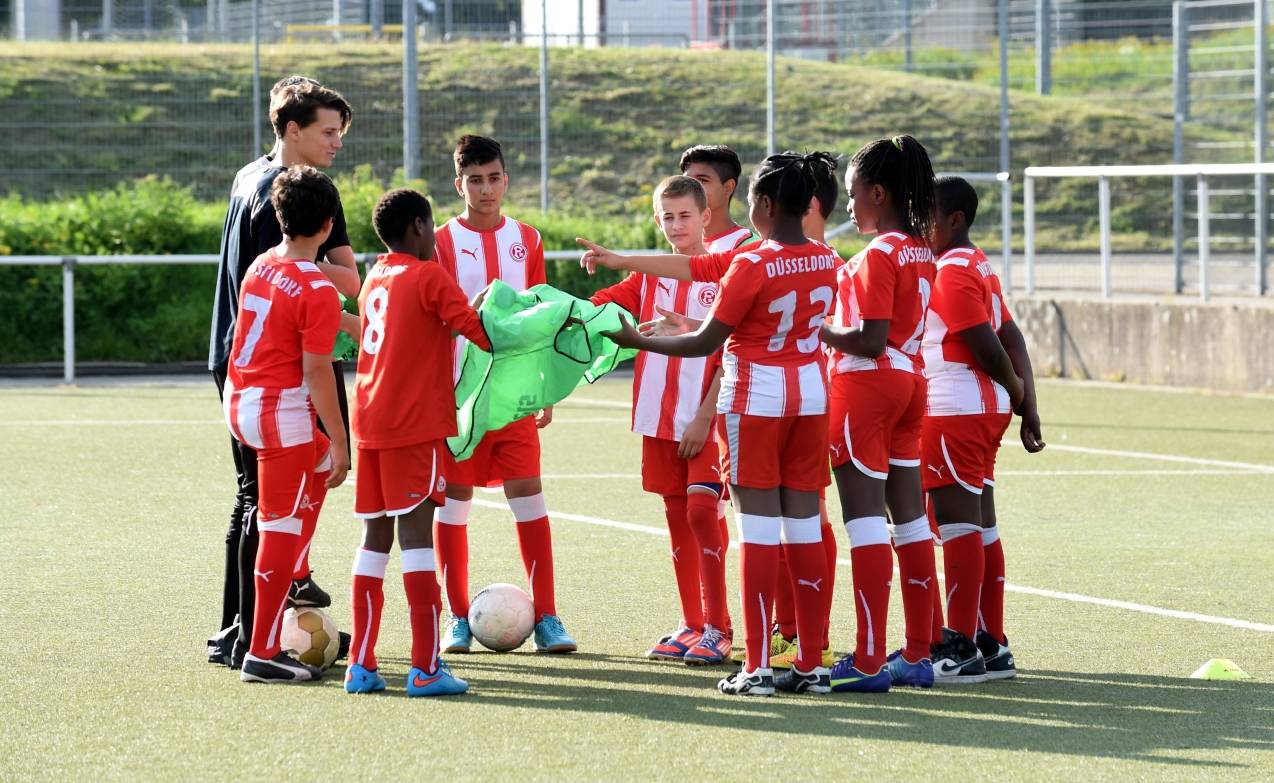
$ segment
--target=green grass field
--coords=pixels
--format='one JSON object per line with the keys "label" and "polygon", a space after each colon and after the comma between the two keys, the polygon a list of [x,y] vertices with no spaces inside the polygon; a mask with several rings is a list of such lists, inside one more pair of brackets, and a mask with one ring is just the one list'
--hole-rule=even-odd
{"label": "green grass field", "polygon": [[[639,439],[627,431],[627,382],[605,380],[563,404],[545,438],[546,492],[555,520],[559,609],[582,649],[570,657],[476,654],[451,661],[473,690],[450,700],[410,700],[403,697],[410,634],[394,555],[378,652],[391,687],[384,695],[353,697],[342,692],[339,664],[321,684],[292,687],[249,686],[204,660],[204,641],[219,617],[222,541],[234,477],[213,385],[197,378],[166,383],[89,383],[79,389],[12,381],[0,388],[0,431],[6,454],[0,571],[4,574],[0,779],[399,779],[658,780],[815,774],[821,780],[863,778],[870,769],[901,779],[1269,780],[1274,774],[1274,540],[1269,517],[1274,491],[1274,399],[1192,394],[1056,382],[1041,387],[1047,451],[1035,457],[1009,446],[1002,455],[997,495],[1009,567],[1008,629],[1022,674],[1015,680],[957,689],[865,696],[728,698],[713,690],[720,672],[648,663],[641,654],[678,619],[659,502],[638,488]],[[359,534],[349,485],[331,493],[313,547],[317,579],[335,595],[334,620],[348,627],[348,573]],[[493,581],[524,582],[509,516],[494,495],[482,496],[471,524],[474,588]],[[853,635],[848,567],[839,570],[833,644],[844,651]],[[1187,676],[1212,657],[1232,658],[1254,677],[1242,682],[1206,682]],[[891,643],[902,636],[896,594],[889,629]]]}

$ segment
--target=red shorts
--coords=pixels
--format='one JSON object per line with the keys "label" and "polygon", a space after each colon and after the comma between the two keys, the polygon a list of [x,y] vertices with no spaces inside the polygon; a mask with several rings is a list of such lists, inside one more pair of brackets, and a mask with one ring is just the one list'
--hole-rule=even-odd
{"label": "red shorts", "polygon": [[[302,506],[308,504],[308,488],[315,473],[331,470],[329,452],[330,440],[315,427],[312,442],[284,448],[264,449],[257,451],[258,493],[258,523],[269,523],[288,518],[296,519]],[[298,518],[295,532],[300,534],[300,523]]]}
{"label": "red shorts", "polygon": [[357,448],[357,476],[354,515],[361,519],[373,519],[383,516],[396,517],[409,513],[427,500],[439,507],[445,502],[446,481],[444,474],[448,460],[445,440],[435,440],[402,447],[385,449]]}
{"label": "red shorts", "polygon": [[691,484],[722,484],[719,466],[719,455],[716,442],[710,438],[695,457],[685,459],[678,456],[679,441],[643,436],[641,476],[644,491],[666,496],[683,496]]}
{"label": "red shorts", "polygon": [[994,463],[1003,436],[1012,417],[1010,413],[985,413],[972,415],[930,416],[925,418],[922,433],[922,447],[924,466],[922,483],[926,491],[956,484],[975,494],[981,494],[984,483],[994,475]]}
{"label": "red shorts", "polygon": [[773,489],[780,486],[799,491],[817,492],[829,484],[830,476],[827,458],[827,418],[826,414],[799,416],[767,417],[744,414],[722,414],[717,417],[718,441],[720,448],[721,475],[732,485],[760,489]]}
{"label": "red shorts", "polygon": [[920,463],[920,435],[926,407],[926,383],[923,376],[902,370],[885,369],[848,372],[833,376],[829,393],[829,448],[834,469],[850,462],[865,475],[882,480],[888,477],[889,466],[918,467]]}
{"label": "red shorts", "polygon": [[500,485],[503,481],[538,477],[541,472],[541,447],[534,417],[530,416],[518,420],[500,429],[486,433],[470,458],[462,462],[450,460],[447,472],[448,480],[454,485],[488,487]]}

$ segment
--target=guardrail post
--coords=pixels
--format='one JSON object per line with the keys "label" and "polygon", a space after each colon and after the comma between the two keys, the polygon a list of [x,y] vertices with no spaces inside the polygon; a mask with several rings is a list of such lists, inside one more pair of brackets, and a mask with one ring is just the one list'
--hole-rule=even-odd
{"label": "guardrail post", "polygon": [[1027,295],[1033,295],[1035,291],[1035,213],[1034,178],[1028,174],[1024,176],[1024,248],[1025,286]]}
{"label": "guardrail post", "polygon": [[1011,264],[1012,256],[1011,246],[1012,232],[1012,184],[1010,178],[1006,177],[1001,180],[1001,223],[1003,280],[1006,292],[1012,292],[1012,268]]}
{"label": "guardrail post", "polygon": [[1099,218],[1101,271],[1102,277],[1101,285],[1103,298],[1110,298],[1112,294],[1112,268],[1111,233],[1111,187],[1109,177],[1100,176],[1098,181],[1099,187]]}
{"label": "guardrail post", "polygon": [[76,257],[67,257],[62,259],[63,275],[63,348],[64,382],[72,385],[75,381],[75,328],[74,305],[74,281],[76,262]]}
{"label": "guardrail post", "polygon": [[1206,302],[1209,298],[1209,286],[1208,271],[1210,252],[1210,210],[1208,184],[1204,176],[1200,174],[1197,178],[1197,190],[1199,277],[1200,300]]}

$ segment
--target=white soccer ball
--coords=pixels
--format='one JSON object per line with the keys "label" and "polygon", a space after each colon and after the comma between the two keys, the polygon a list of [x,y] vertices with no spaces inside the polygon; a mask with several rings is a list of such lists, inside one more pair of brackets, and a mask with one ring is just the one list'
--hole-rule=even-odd
{"label": "white soccer ball", "polygon": [[482,645],[496,652],[512,651],[522,645],[532,632],[534,624],[534,608],[531,598],[520,587],[505,583],[496,583],[484,588],[472,599],[468,616],[472,634]]}
{"label": "white soccer ball", "polygon": [[294,653],[301,662],[324,669],[330,667],[336,659],[339,648],[339,636],[338,629],[330,618],[318,608],[289,608],[284,614],[280,639],[281,647]]}

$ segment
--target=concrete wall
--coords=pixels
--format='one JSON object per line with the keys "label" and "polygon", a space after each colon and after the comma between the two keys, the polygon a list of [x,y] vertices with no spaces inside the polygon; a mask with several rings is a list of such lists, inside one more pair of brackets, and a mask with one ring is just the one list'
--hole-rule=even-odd
{"label": "concrete wall", "polygon": [[1010,305],[1029,343],[1037,374],[1248,392],[1274,392],[1274,302],[1261,300],[1202,303],[1185,299],[1105,300],[1075,296],[1018,296],[1011,298]]}

